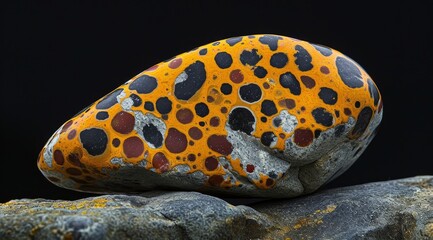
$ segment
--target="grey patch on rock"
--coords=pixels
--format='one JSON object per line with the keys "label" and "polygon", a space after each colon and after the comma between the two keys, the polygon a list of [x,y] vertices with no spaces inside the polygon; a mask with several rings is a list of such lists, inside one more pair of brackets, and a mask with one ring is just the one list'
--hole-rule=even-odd
{"label": "grey patch on rock", "polygon": [[122,89],[121,93],[116,96],[117,103],[121,103],[121,101],[126,95],[125,91]]}
{"label": "grey patch on rock", "polygon": [[61,131],[57,130],[51,138],[46,145],[46,146],[45,150],[43,154],[44,158],[44,162],[51,168],[52,167],[53,155],[53,149],[54,145],[58,142],[59,138],[59,132]]}
{"label": "grey patch on rock", "polygon": [[176,76],[175,83],[174,83],[175,85],[183,82],[187,80],[188,78],[188,76],[186,72],[183,72],[179,74],[177,78]]}
{"label": "grey patch on rock", "polygon": [[143,127],[150,124],[154,125],[164,138],[166,132],[166,128],[167,128],[163,120],[160,119],[156,117],[151,113],[149,113],[143,114],[142,112],[138,111],[134,111],[135,115],[135,124],[134,129],[147,144],[149,147],[154,149],[156,148],[153,144],[146,141],[143,135]]}
{"label": "grey patch on rock", "polygon": [[133,106],[134,103],[132,99],[131,98],[127,98],[125,99],[121,102],[121,106],[123,110],[128,111],[130,111],[132,106]]}
{"label": "grey patch on rock", "polygon": [[282,110],[278,116],[277,116],[281,121],[281,126],[284,132],[288,133],[292,133],[293,131],[296,127],[298,123],[296,116],[292,115],[286,110]]}

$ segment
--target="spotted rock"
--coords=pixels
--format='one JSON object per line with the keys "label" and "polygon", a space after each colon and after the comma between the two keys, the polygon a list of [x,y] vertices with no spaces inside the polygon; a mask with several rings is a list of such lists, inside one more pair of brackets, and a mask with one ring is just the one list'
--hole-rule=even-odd
{"label": "spotted rock", "polygon": [[194,190],[211,193],[264,197],[291,197],[311,192],[342,173],[359,157],[373,138],[382,117],[382,100],[378,89],[368,74],[352,59],[331,48],[283,36],[273,35],[250,35],[221,40],[197,48],[149,68],[100,99],[68,121],[56,131],[43,148],[38,160],[38,167],[49,180],[59,186],[80,191],[99,192],[139,192],[155,189],[173,189]]}

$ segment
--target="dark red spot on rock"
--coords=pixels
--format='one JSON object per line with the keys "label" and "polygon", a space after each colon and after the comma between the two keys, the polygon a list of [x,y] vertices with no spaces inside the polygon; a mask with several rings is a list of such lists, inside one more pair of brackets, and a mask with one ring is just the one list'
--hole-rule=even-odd
{"label": "dark red spot on rock", "polygon": [[300,78],[302,82],[306,87],[310,89],[314,87],[315,85],[316,84],[314,79],[308,76],[301,76],[301,78]]}
{"label": "dark red spot on rock", "polygon": [[283,99],[278,102],[279,106],[289,109],[292,109],[296,107],[296,104],[294,100],[292,99]]}
{"label": "dark red spot on rock", "polygon": [[232,152],[233,148],[233,147],[230,142],[229,143],[225,135],[214,135],[216,134],[212,135],[207,139],[207,144],[210,149],[223,155],[228,155]]}
{"label": "dark red spot on rock", "polygon": [[165,145],[168,150],[173,153],[179,153],[183,152],[186,148],[188,143],[187,138],[183,133],[179,131],[175,128],[169,128],[167,136],[165,140]]}
{"label": "dark red spot on rock", "polygon": [[135,124],[135,119],[133,115],[127,112],[123,111],[121,111],[114,116],[111,122],[111,125],[114,130],[122,134],[126,134],[130,133],[133,129]]}
{"label": "dark red spot on rock", "polygon": [[247,164],[246,169],[246,170],[248,173],[252,173],[255,169],[254,165],[250,164]]}
{"label": "dark red spot on rock", "polygon": [[123,152],[125,153],[126,157],[130,158],[139,157],[144,151],[144,145],[142,141],[139,137],[133,136],[134,137],[127,138],[123,143]]}
{"label": "dark red spot on rock", "polygon": [[203,135],[202,131],[198,128],[197,127],[193,127],[189,129],[188,133],[191,138],[195,140],[197,140],[201,139]]}
{"label": "dark red spot on rock", "polygon": [[330,73],[329,69],[325,66],[322,66],[320,69],[320,71],[324,74],[329,74]]}
{"label": "dark red spot on rock", "polygon": [[279,136],[282,140],[283,139],[287,136],[283,133],[280,133]]}
{"label": "dark red spot on rock", "polygon": [[173,60],[168,64],[168,66],[169,68],[174,69],[178,68],[182,63],[182,59],[181,58],[177,58]]}
{"label": "dark red spot on rock", "polygon": [[82,156],[82,151],[78,148],[77,148],[67,156],[67,158],[68,162],[75,166],[80,167],[82,166],[81,160]]}
{"label": "dark red spot on rock", "polygon": [[213,156],[206,158],[205,162],[205,166],[208,171],[212,171],[216,169],[217,169],[217,168],[219,164],[218,160],[214,157]]}
{"label": "dark red spot on rock", "polygon": [[68,139],[71,140],[74,138],[75,138],[77,131],[74,129],[70,131],[68,135]]}
{"label": "dark red spot on rock", "polygon": [[294,140],[292,141],[296,142],[294,143],[301,147],[305,147],[311,144],[313,140],[314,136],[313,132],[309,129],[296,129],[294,133]]}
{"label": "dark red spot on rock", "polygon": [[188,160],[191,161],[195,161],[196,159],[196,158],[195,154],[189,154],[187,157]]}
{"label": "dark red spot on rock", "polygon": [[212,186],[220,186],[221,184],[224,180],[223,176],[219,175],[214,175],[210,177],[209,176],[208,183]]}
{"label": "dark red spot on rock", "polygon": [[344,114],[348,116],[352,116],[350,115],[352,114],[350,109],[348,108],[344,108]]}
{"label": "dark red spot on rock", "polygon": [[207,96],[207,102],[210,103],[214,102],[216,100],[211,96]]}
{"label": "dark red spot on rock", "polygon": [[266,82],[262,84],[264,85],[263,86],[265,89],[269,89],[270,87],[270,85]]}
{"label": "dark red spot on rock", "polygon": [[193,115],[192,111],[186,108],[185,108],[177,111],[176,116],[177,120],[181,123],[183,124],[187,124],[191,122],[192,122],[193,118],[194,115]]}
{"label": "dark red spot on rock", "polygon": [[269,177],[266,181],[266,186],[270,187],[271,186],[274,184],[274,180],[270,178]]}
{"label": "dark red spot on rock", "polygon": [[55,150],[53,154],[54,160],[58,165],[63,165],[65,160],[63,155],[62,151],[57,149],[58,150]]}
{"label": "dark red spot on rock", "polygon": [[169,171],[170,164],[168,160],[164,154],[160,152],[159,152],[155,154],[152,160],[152,164],[154,168],[158,170],[162,173],[167,171],[168,169]]}
{"label": "dark red spot on rock", "polygon": [[301,118],[300,121],[301,123],[305,123],[307,121],[303,118]]}
{"label": "dark red spot on rock", "polygon": [[75,168],[67,168],[66,171],[69,175],[77,176],[82,175],[82,173],[79,169]]}
{"label": "dark red spot on rock", "polygon": [[73,124],[73,120],[69,120],[68,122],[64,124],[60,133],[66,132],[71,125]]}
{"label": "dark red spot on rock", "polygon": [[220,109],[221,113],[227,113],[228,111],[229,110],[225,107],[223,107]]}
{"label": "dark red spot on rock", "polygon": [[158,67],[158,65],[155,65],[145,70],[146,71],[153,71],[157,69]]}
{"label": "dark red spot on rock", "polygon": [[220,122],[220,121],[219,117],[215,116],[211,118],[210,121],[210,125],[214,127],[215,127],[219,126]]}
{"label": "dark red spot on rock", "polygon": [[238,69],[231,71],[230,76],[230,80],[235,83],[240,83],[244,80],[244,76],[240,70]]}
{"label": "dark red spot on rock", "polygon": [[112,141],[112,145],[115,147],[118,147],[120,144],[120,140],[118,138],[114,138]]}

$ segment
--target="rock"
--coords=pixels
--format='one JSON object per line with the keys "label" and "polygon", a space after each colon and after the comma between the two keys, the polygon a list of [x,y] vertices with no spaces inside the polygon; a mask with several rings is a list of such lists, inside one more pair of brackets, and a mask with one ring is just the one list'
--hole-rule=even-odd
{"label": "rock", "polygon": [[156,194],[152,197],[147,197],[128,195],[106,195],[74,201],[56,201],[41,199],[28,199],[14,200],[0,205],[0,239],[159,239],[433,239],[433,176],[421,176],[412,178],[374,183],[329,190],[294,199],[278,200],[271,200],[245,206],[241,205],[235,206],[221,199],[195,192],[169,192]]}
{"label": "rock", "polygon": [[253,35],[224,39],[195,49],[158,64],[144,71],[95,102],[60,127],[44,146],[38,159],[38,167],[51,182],[61,187],[81,191],[108,193],[142,192],[154,189],[174,189],[242,196],[284,198],[310,193],[342,173],[354,163],[372,140],[382,117],[382,100],[378,89],[367,73],[356,62],[334,49],[283,36],[273,35]]}

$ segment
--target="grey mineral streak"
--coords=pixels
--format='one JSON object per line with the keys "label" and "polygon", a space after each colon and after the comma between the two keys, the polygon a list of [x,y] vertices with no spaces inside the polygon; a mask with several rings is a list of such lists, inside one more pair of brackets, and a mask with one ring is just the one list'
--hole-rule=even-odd
{"label": "grey mineral streak", "polygon": [[250,202],[249,206],[229,204],[235,199],[223,199],[195,192],[149,192],[143,196],[123,195],[105,195],[73,201],[58,201],[42,199],[22,199],[0,204],[0,239],[433,239],[433,176],[421,176],[411,178],[353,186],[316,192],[311,195],[294,199],[264,200],[254,203],[249,199],[244,199],[244,203]]}

